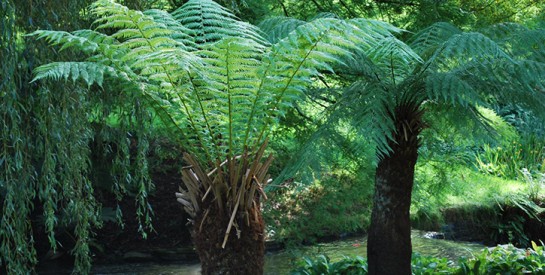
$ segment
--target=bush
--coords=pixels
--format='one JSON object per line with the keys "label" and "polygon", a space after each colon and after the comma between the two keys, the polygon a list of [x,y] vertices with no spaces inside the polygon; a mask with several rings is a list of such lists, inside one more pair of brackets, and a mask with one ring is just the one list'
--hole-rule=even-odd
{"label": "bush", "polygon": [[469,259],[462,259],[457,274],[537,274],[545,274],[545,252],[543,246],[538,246],[532,241],[532,248],[524,249],[517,248],[512,245],[500,245],[496,247],[483,250],[481,254],[477,255],[473,258]]}
{"label": "bush", "polygon": [[367,228],[371,212],[372,190],[369,185],[373,183],[366,175],[356,176],[341,171],[324,176],[321,180],[317,180],[310,185],[299,185],[294,183],[285,189],[279,190],[275,193],[269,194],[270,199],[266,202],[265,215],[269,236],[278,241],[283,241],[289,244],[312,243],[323,237],[338,236],[348,233],[361,232]]}
{"label": "bush", "polygon": [[319,255],[314,260],[310,258],[306,257],[299,263],[299,267],[291,272],[292,275],[311,275],[334,274],[356,275],[363,274],[368,274],[367,267],[367,262],[365,258],[357,256],[353,258],[345,257],[339,261],[332,263],[328,257],[324,255]]}

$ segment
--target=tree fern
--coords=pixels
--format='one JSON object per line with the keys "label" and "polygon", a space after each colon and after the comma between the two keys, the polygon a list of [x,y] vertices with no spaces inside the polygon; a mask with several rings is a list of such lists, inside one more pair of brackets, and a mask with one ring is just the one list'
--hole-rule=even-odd
{"label": "tree fern", "polygon": [[[100,0],[93,4],[91,11],[98,18],[95,22],[96,30],[67,33],[38,31],[35,35],[62,47],[83,51],[85,55],[83,62],[60,62],[44,65],[37,69],[35,80],[47,79],[75,81],[81,79],[89,86],[95,84],[102,86],[106,83],[119,83],[120,90],[111,92],[136,94],[149,108],[159,115],[165,125],[170,125],[188,153],[184,158],[192,165],[183,171],[184,188],[178,195],[178,199],[191,214],[202,223],[206,221],[208,212],[218,208],[222,215],[230,216],[222,246],[225,247],[232,228],[242,226],[241,220],[250,225],[250,216],[259,221],[259,199],[263,186],[268,180],[266,172],[271,162],[271,156],[263,162],[267,137],[271,129],[293,104],[303,96],[303,92],[321,72],[334,73],[335,65],[350,59],[354,50],[358,48],[375,49],[380,40],[390,35],[389,26],[362,20],[345,21],[331,18],[318,19],[300,26],[271,46],[256,27],[240,22],[226,10],[211,1],[190,1],[172,14],[154,10],[144,12],[134,11],[110,0]],[[145,211],[145,205],[139,201],[140,210]],[[375,31],[373,26],[383,26]]]}
{"label": "tree fern", "polygon": [[[334,104],[329,105],[328,120],[317,132],[321,134],[331,135],[338,133],[334,125],[346,125],[346,121],[364,138],[373,139],[378,158],[375,203],[378,207],[373,212],[370,240],[375,238],[370,246],[373,256],[373,273],[405,273],[410,264],[410,248],[406,247],[409,242],[392,240],[376,232],[387,231],[390,237],[393,233],[406,241],[409,237],[408,230],[398,230],[394,228],[410,228],[406,223],[398,224],[409,220],[407,216],[409,204],[405,195],[412,191],[414,168],[418,154],[419,134],[427,124],[422,121],[424,110],[443,115],[448,112],[456,126],[479,125],[489,131],[492,127],[480,112],[482,106],[491,108],[504,104],[516,104],[534,111],[536,115],[545,118],[544,76],[542,58],[543,30],[532,30],[512,24],[501,25],[482,31],[464,32],[447,23],[438,23],[416,34],[407,45],[390,34],[396,31],[386,26],[374,44],[361,43],[352,57],[344,61],[342,66],[333,68],[342,76],[333,78],[329,85],[326,77],[325,86],[337,94],[341,87],[343,92]],[[399,256],[404,259],[400,265],[397,258],[390,256],[398,253],[387,248],[398,246],[409,252]],[[398,214],[398,220],[387,218]],[[401,269],[389,269],[399,265]],[[303,148],[312,148],[306,144]],[[275,28],[268,26],[268,31]],[[404,190],[398,194],[396,190]]]}

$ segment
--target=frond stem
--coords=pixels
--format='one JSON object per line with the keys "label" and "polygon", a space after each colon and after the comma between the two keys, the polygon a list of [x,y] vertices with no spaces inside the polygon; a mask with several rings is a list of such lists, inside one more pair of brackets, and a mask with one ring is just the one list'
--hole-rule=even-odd
{"label": "frond stem", "polygon": [[233,155],[233,132],[232,134],[233,129],[233,125],[232,108],[233,110],[231,95],[230,79],[229,62],[230,47],[228,46],[226,49],[226,54],[225,58],[226,62],[226,84],[228,100],[228,121],[229,141],[228,139],[229,145],[229,150],[227,155],[227,159],[231,159],[231,155]]}

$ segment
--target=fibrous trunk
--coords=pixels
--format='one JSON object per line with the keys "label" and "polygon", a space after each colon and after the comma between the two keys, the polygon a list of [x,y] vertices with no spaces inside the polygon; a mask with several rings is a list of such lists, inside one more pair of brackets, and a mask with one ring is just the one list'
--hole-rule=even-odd
{"label": "fibrous trunk", "polygon": [[389,141],[389,145],[392,150],[388,155],[383,157],[379,162],[376,172],[374,202],[368,238],[368,254],[369,274],[396,275],[411,274],[411,256],[412,252],[410,218],[409,212],[411,200],[411,195],[414,179],[415,164],[417,160],[419,143],[418,136],[422,128],[422,113],[416,103],[408,102],[397,106],[392,115],[395,123],[396,130],[393,134],[393,140]]}
{"label": "fibrous trunk", "polygon": [[263,274],[264,258],[264,227],[259,200],[264,196],[263,186],[268,180],[267,171],[272,161],[272,155],[264,163],[260,163],[265,147],[265,143],[256,154],[251,156],[246,154],[228,159],[222,163],[218,163],[214,169],[206,174],[194,158],[185,153],[184,158],[189,165],[182,170],[182,181],[186,188],[175,194],[179,202],[183,204],[185,209],[193,218],[192,238],[201,262],[202,274]]}

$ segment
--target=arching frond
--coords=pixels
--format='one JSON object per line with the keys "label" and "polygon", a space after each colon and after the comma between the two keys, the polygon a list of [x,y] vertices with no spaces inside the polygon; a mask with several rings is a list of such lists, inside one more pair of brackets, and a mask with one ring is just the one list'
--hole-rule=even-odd
{"label": "arching frond", "polygon": [[[213,141],[220,147],[216,150],[221,154],[217,159],[226,159],[241,153],[247,147],[244,138],[246,124],[251,118],[252,105],[258,96],[257,91],[259,84],[259,71],[261,63],[260,59],[264,53],[265,48],[252,40],[237,38],[227,38],[213,44],[199,52],[206,64],[207,76],[202,85],[198,86],[196,91],[200,96],[200,103],[203,108],[203,115],[210,127],[209,131],[214,131],[214,136],[221,136],[221,140]],[[263,121],[253,121],[258,124]],[[249,127],[257,127],[256,124]]]}
{"label": "arching frond", "polygon": [[466,107],[470,104],[483,104],[482,100],[478,97],[479,93],[475,89],[470,80],[465,79],[461,76],[450,72],[445,73],[441,72],[429,74],[426,80],[426,89],[427,97],[433,101],[438,102]]}
{"label": "arching frond", "polygon": [[393,117],[389,115],[391,113],[392,99],[388,92],[384,90],[385,87],[378,82],[361,81],[357,81],[346,89],[343,95],[340,109],[350,115],[350,123],[353,129],[362,135],[367,137],[375,143],[376,147],[376,154],[379,159],[388,154],[391,150],[388,145],[388,141],[392,138],[392,134],[394,131],[394,126]]}
{"label": "arching frond", "polygon": [[218,4],[210,0],[191,0],[172,13],[175,19],[179,21],[184,26],[193,31],[193,35],[196,43],[199,44],[213,43],[223,38],[232,37],[238,37],[253,40],[264,45],[268,44],[265,39],[261,36],[260,31],[257,27],[239,20],[229,11]]}
{"label": "arching frond", "polygon": [[[285,109],[292,106],[291,103],[301,97],[305,87],[309,86],[312,77],[319,75],[319,70],[334,71],[330,64],[341,63],[339,56],[351,56],[350,50],[355,49],[357,44],[361,42],[371,43],[369,37],[364,31],[342,21],[334,19],[322,19],[313,21],[299,27],[288,36],[273,46],[269,55],[265,57],[262,83],[259,89],[259,93],[264,95],[262,100],[257,100],[252,109],[252,114],[263,108],[262,116],[268,122],[262,126],[257,136],[258,141],[262,139],[267,125],[285,114]],[[251,120],[248,125],[254,122]],[[248,129],[248,138],[250,133]]]}
{"label": "arching frond", "polygon": [[310,19],[309,21],[318,20],[316,19],[330,18],[339,19],[341,18],[334,13],[330,12],[319,12],[311,18]]}
{"label": "arching frond", "polygon": [[496,42],[514,58],[521,60],[532,60],[540,62],[545,62],[545,31],[542,29],[530,29],[522,25],[514,23],[501,23],[486,28],[480,31]]}
{"label": "arching frond", "polygon": [[42,79],[63,80],[70,80],[74,81],[81,79],[89,86],[95,83],[101,86],[104,80],[105,74],[114,77],[121,77],[125,78],[127,77],[124,73],[119,73],[112,67],[92,62],[54,62],[38,67],[35,71],[36,77],[32,80],[35,81]]}
{"label": "arching frond", "polygon": [[394,85],[401,82],[411,74],[417,65],[424,61],[407,45],[393,36],[382,38],[377,45],[368,52],[369,57],[380,71],[380,75],[387,76],[390,83]]}
{"label": "arching frond", "polygon": [[509,41],[512,37],[518,33],[523,33],[529,30],[527,27],[520,24],[510,22],[501,23],[492,25],[485,28],[479,31],[491,39],[501,44]]}
{"label": "arching frond", "polygon": [[116,44],[116,40],[112,38],[91,30],[84,30],[76,31],[72,33],[61,31],[38,30],[30,34],[40,39],[44,39],[52,45],[60,45],[62,50],[69,48],[80,51],[86,54],[92,54],[99,50],[100,47],[109,47],[109,45]]}
{"label": "arching frond", "polygon": [[510,60],[510,57],[499,45],[489,38],[480,33],[471,32],[453,35],[441,45],[441,47],[437,48],[429,60],[430,65],[441,71],[448,71],[452,69],[463,65],[467,63],[478,62],[486,62],[486,60],[501,59],[505,59]]}
{"label": "arching frond", "polygon": [[287,36],[298,27],[308,22],[301,20],[293,18],[279,16],[277,17],[272,17],[264,20],[259,23],[258,26],[266,35],[267,40],[272,44],[276,43]]}
{"label": "arching frond", "polygon": [[151,10],[144,11],[144,14],[152,17],[155,22],[163,24],[167,27],[166,28],[173,31],[172,38],[184,46],[184,50],[189,51],[193,51],[197,49],[197,46],[195,42],[195,35],[194,31],[188,28],[183,25],[178,21],[169,13],[165,11],[153,9]]}
{"label": "arching frond", "polygon": [[409,40],[409,44],[411,48],[422,56],[428,56],[433,52],[452,36],[461,33],[461,30],[454,26],[448,23],[444,22],[438,22],[422,30],[417,33]]}

